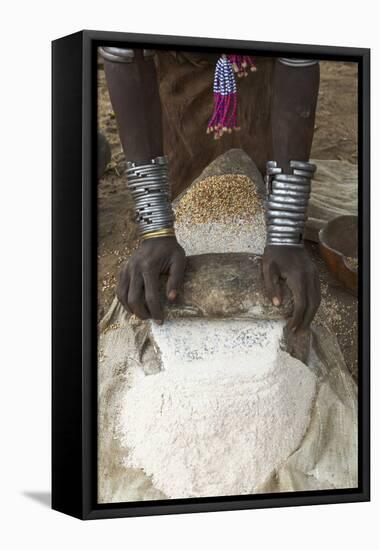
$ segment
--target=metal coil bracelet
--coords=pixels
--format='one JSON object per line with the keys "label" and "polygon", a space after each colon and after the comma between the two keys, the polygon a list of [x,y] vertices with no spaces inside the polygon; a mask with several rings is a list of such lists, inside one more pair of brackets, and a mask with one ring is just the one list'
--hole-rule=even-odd
{"label": "metal coil bracelet", "polygon": [[301,59],[293,58],[278,58],[278,61],[282,64],[292,67],[296,68],[300,68],[309,67],[318,64],[318,60]]}
{"label": "metal coil bracelet", "polygon": [[266,214],[267,236],[266,244],[271,245],[294,246],[302,247],[304,230],[306,220],[311,187],[311,181],[316,169],[316,165],[301,161],[290,161],[290,174],[285,174],[275,161],[268,161],[266,167],[266,199],[265,206]]}
{"label": "metal coil bracelet", "polygon": [[[131,63],[135,62],[135,53],[133,49],[122,48],[114,47],[100,47],[99,52],[102,57],[108,61],[119,63]],[[143,51],[143,55],[145,59],[151,59],[155,54],[155,50],[145,49]]]}
{"label": "metal coil bracelet", "polygon": [[135,203],[136,213],[136,220],[139,224],[140,234],[143,239],[152,236],[167,236],[174,235],[174,215],[171,205],[169,179],[167,161],[166,157],[162,156],[153,159],[148,163],[143,163],[139,164],[132,162],[127,162],[127,168],[126,172],[128,181],[128,187],[131,193]]}

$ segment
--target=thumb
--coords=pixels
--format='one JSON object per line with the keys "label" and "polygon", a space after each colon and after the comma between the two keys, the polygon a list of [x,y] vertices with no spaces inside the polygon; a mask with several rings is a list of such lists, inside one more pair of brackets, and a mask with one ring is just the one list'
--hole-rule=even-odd
{"label": "thumb", "polygon": [[263,270],[264,282],[267,293],[273,305],[277,306],[281,305],[282,301],[282,289],[280,281],[280,272],[275,262],[271,262],[267,264],[269,265],[263,264]]}
{"label": "thumb", "polygon": [[173,300],[177,297],[178,289],[182,286],[183,282],[186,262],[186,258],[184,254],[176,254],[174,258],[169,271],[169,275],[166,287],[167,296],[169,300]]}

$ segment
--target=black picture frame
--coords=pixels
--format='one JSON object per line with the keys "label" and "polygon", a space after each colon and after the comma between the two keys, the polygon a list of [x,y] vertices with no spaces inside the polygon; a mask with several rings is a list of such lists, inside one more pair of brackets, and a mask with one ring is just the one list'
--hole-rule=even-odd
{"label": "black picture frame", "polygon": [[[53,99],[52,116],[53,243],[52,378],[52,508],[81,519],[90,519],[290,506],[366,501],[370,499],[370,188],[370,49],[354,48],[137,34],[85,30],[52,42],[52,89]],[[241,496],[134,502],[115,504],[96,504],[97,466],[97,336],[96,317],[97,297],[96,280],[97,258],[96,149],[96,79],[97,59],[96,50],[99,45],[119,45],[120,41],[135,48],[149,45],[159,48],[218,51],[253,51],[260,55],[288,57],[298,55],[325,60],[353,61],[358,63],[359,87],[358,165],[359,187],[359,371],[358,383],[359,403],[359,485],[356,489]]]}

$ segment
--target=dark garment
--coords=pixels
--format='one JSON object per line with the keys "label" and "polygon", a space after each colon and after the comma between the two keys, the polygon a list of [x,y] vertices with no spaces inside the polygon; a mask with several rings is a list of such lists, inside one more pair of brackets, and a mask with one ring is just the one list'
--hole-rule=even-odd
{"label": "dark garment", "polygon": [[207,125],[213,110],[213,81],[215,65],[220,54],[214,54],[162,51],[157,51],[156,60],[162,109],[165,154],[169,157],[173,196],[177,195],[191,183],[211,161],[231,148],[241,148],[254,159],[261,171],[265,171],[265,164],[271,155],[270,110],[274,58],[255,58],[258,71],[237,79],[238,93],[238,119],[241,130],[224,136],[218,140],[214,140],[213,134],[206,134]]}

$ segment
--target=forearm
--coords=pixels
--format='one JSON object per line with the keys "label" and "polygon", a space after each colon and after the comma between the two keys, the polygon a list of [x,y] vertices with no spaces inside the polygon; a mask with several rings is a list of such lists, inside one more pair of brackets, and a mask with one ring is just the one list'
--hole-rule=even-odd
{"label": "forearm", "polygon": [[276,62],[274,74],[273,92],[271,110],[272,157],[286,173],[289,169],[290,160],[309,161],[313,138],[320,76],[319,63],[314,61],[308,61],[288,60],[280,58]]}
{"label": "forearm", "polygon": [[308,163],[312,144],[319,83],[319,66],[318,62],[278,59],[275,68],[271,115],[272,145],[273,157],[267,164],[266,184],[267,188],[266,214],[267,220],[267,245],[285,245],[302,246],[305,223],[307,218],[308,206],[311,188],[311,182],[316,166]]}
{"label": "forearm", "polygon": [[173,236],[173,214],[170,202],[170,191],[167,161],[163,154],[162,114],[155,66],[151,50],[133,50],[109,48],[103,48],[101,52],[103,56],[106,78],[111,101],[115,114],[120,137],[127,162],[127,170],[128,186],[135,202],[137,218],[142,238],[161,236]]}
{"label": "forearm", "polygon": [[116,118],[120,138],[126,159],[134,162],[141,163],[163,155],[163,139],[161,106],[156,71],[153,56],[154,51],[138,49],[133,50],[110,48],[102,48],[101,53],[104,60],[104,69],[111,101]]}

